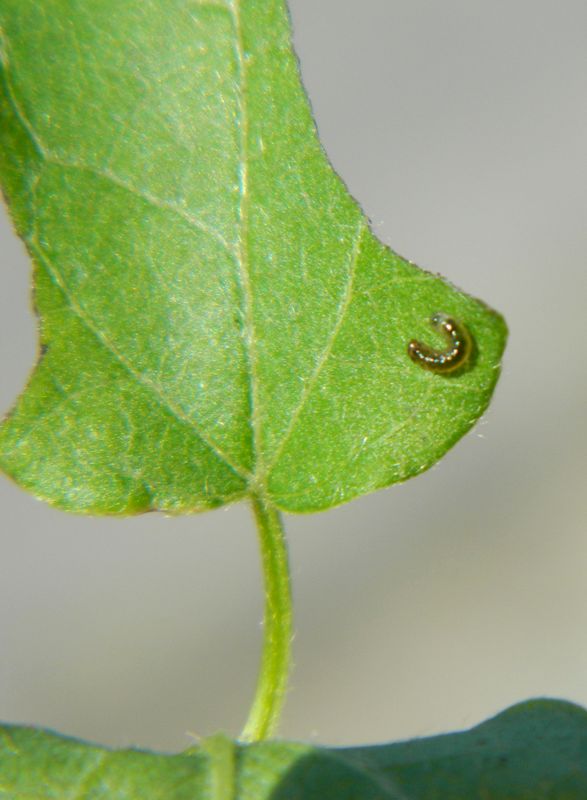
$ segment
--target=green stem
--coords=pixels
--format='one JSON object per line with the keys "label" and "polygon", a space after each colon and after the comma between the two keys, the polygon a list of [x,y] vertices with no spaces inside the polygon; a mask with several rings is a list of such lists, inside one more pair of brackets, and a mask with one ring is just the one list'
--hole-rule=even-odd
{"label": "green stem", "polygon": [[264,641],[261,665],[255,697],[241,737],[242,741],[257,741],[267,739],[275,732],[285,697],[290,667],[292,632],[292,603],[287,549],[281,516],[276,509],[259,496],[253,496],[252,503],[259,536],[265,587]]}

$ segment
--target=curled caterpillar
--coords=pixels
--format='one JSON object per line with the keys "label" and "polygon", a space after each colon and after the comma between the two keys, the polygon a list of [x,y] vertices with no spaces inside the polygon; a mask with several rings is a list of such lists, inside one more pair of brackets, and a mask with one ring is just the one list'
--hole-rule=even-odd
{"label": "curled caterpillar", "polygon": [[473,341],[466,327],[449,316],[442,313],[437,313],[429,320],[432,327],[443,332],[447,339],[450,346],[447,350],[441,351],[431,348],[421,342],[412,339],[408,346],[408,354],[411,359],[422,367],[436,373],[443,374],[454,372],[465,364],[470,358],[473,348]]}

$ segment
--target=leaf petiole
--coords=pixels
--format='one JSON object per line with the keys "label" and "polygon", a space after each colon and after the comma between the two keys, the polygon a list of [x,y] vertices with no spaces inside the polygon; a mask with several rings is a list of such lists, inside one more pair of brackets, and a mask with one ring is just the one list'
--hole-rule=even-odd
{"label": "leaf petiole", "polygon": [[278,723],[285,696],[290,668],[292,632],[292,601],[287,548],[281,514],[262,497],[257,495],[251,499],[258,531],[265,587],[264,639],[261,664],[255,697],[240,739],[249,742],[267,739],[274,733]]}

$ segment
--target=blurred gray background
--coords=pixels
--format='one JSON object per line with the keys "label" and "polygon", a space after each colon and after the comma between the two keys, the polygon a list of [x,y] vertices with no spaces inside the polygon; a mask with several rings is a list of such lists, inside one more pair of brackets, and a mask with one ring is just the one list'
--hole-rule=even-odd
{"label": "blurred gray background", "polygon": [[[324,145],[333,163],[372,220],[375,232],[398,252],[493,305],[505,314],[512,332],[503,375],[488,416],[436,468],[410,482],[317,516],[287,518],[296,605],[295,670],[281,734],[338,744],[405,738],[469,726],[516,701],[536,695],[562,696],[587,705],[586,329],[587,213],[587,5],[584,0],[360,0],[291,0],[296,46]],[[255,535],[246,506],[179,520],[153,514],[125,520],[76,518],[54,511],[1,478],[0,597],[0,719],[31,722],[104,743],[179,750],[195,735],[240,730],[254,689],[261,639],[262,596]],[[30,311],[28,259],[3,216],[0,234],[2,281],[0,321],[1,409],[8,409],[23,386],[36,352],[35,323]]]}

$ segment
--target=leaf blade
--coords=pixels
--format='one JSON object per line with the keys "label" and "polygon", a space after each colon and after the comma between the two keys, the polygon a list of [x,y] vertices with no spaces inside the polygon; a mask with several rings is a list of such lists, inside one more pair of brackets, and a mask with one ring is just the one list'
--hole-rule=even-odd
{"label": "leaf blade", "polygon": [[534,700],[519,704],[468,731],[382,745],[336,749],[289,742],[267,742],[250,745],[233,744],[224,736],[213,737],[182,755],[163,755],[137,750],[111,751],[43,731],[15,726],[0,726],[0,791],[7,797],[46,799],[58,798],[132,800],[139,797],[174,800],[218,800],[231,796],[238,800],[284,800],[295,797],[340,800],[413,800],[468,800],[474,796],[492,800],[582,800],[587,790],[587,711],[568,702],[553,700]]}
{"label": "leaf blade", "polygon": [[[66,510],[96,513],[132,513],[157,507],[174,513],[209,508],[260,491],[284,511],[317,511],[417,474],[431,465],[467,431],[487,406],[497,377],[507,329],[499,316],[436,277],[424,273],[378,242],[321,148],[291,46],[286,5],[280,0],[216,2],[106,1],[90,9],[69,0],[47,0],[38,25],[38,5],[31,0],[6,0],[0,11],[2,82],[0,175],[19,230],[35,261],[43,356],[23,398],[0,430],[0,466],[27,488]],[[474,365],[451,378],[424,373],[406,357],[408,340],[429,334],[426,321],[438,310],[455,315],[470,328],[478,348]]]}

